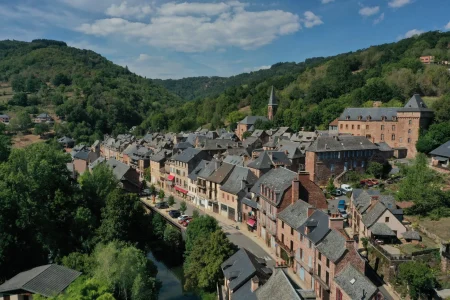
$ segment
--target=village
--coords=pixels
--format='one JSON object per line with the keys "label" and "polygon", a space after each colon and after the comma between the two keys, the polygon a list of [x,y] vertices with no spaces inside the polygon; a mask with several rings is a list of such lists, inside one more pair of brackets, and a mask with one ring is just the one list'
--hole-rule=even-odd
{"label": "village", "polygon": [[[415,146],[421,129],[426,128],[433,118],[433,111],[427,107],[419,95],[413,95],[403,108],[380,108],[375,102],[373,108],[348,108],[329,125],[329,130],[309,132],[294,132],[289,128],[255,129],[259,124],[272,120],[278,106],[273,87],[268,102],[268,116],[247,116],[238,123],[235,131],[198,129],[194,132],[174,133],[149,133],[139,139],[129,134],[108,136],[92,145],[75,145],[75,141],[67,136],[57,140],[71,154],[73,161],[67,165],[74,179],[101,164],[109,165],[123,189],[131,193],[139,193],[143,203],[164,214],[182,218],[180,223],[187,227],[192,217],[169,207],[166,200],[169,196],[215,218],[259,245],[269,254],[269,258],[262,258],[242,247],[238,252],[222,264],[225,281],[219,294],[224,299],[398,299],[400,295],[387,282],[396,275],[399,264],[424,256],[436,254],[440,256],[442,273],[448,270],[450,259],[449,236],[436,236],[430,228],[413,226],[405,217],[403,210],[411,206],[413,202],[398,202],[392,194],[385,193],[384,186],[398,180],[399,165],[406,163],[417,154]],[[430,167],[447,170],[450,153],[444,145],[431,153]],[[384,179],[364,176],[370,164],[390,165]],[[349,174],[359,174],[364,177],[357,185],[350,184]],[[271,254],[274,260],[273,269],[268,266]],[[302,290],[292,287],[294,281]],[[380,268],[380,258],[385,264]]]}

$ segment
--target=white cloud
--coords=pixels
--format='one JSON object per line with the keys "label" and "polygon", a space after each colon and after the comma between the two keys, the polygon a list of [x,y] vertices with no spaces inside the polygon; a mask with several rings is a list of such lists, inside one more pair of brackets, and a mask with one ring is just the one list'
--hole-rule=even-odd
{"label": "white cloud", "polygon": [[412,0],[393,0],[389,2],[388,5],[393,8],[399,8],[411,3],[412,3]]}
{"label": "white cloud", "polygon": [[410,38],[414,36],[416,36],[420,35],[426,31],[415,29],[411,29],[413,30],[410,30],[405,34],[398,37],[399,41],[401,39]]}
{"label": "white cloud", "polygon": [[450,21],[444,28],[444,29],[449,30],[450,30]]}
{"label": "white cloud", "polygon": [[143,18],[151,13],[152,11],[151,7],[149,5],[145,5],[129,6],[127,2],[125,1],[119,5],[113,4],[109,7],[107,9],[105,13],[110,16],[117,17],[134,17],[139,19]]}
{"label": "white cloud", "polygon": [[303,24],[306,28],[311,28],[315,26],[323,24],[323,22],[320,17],[316,15],[312,12],[310,11],[306,11],[304,14],[304,18],[302,19],[301,20]]}
{"label": "white cloud", "polygon": [[170,49],[182,52],[199,52],[223,49],[230,47],[238,47],[244,49],[254,49],[269,44],[279,37],[297,32],[301,27],[301,21],[308,28],[322,24],[321,20],[311,12],[304,12],[305,19],[300,19],[298,15],[281,10],[251,11],[245,10],[245,4],[237,1],[210,4],[206,3],[168,3],[156,8],[157,13],[150,18],[150,22],[135,22],[122,18],[113,18],[101,19],[89,24],[85,23],[78,27],[77,30],[86,34],[101,36],[116,36],[135,39],[153,46]]}
{"label": "white cloud", "polygon": [[321,0],[322,5],[323,4],[327,4],[336,1],[334,0]]}
{"label": "white cloud", "polygon": [[374,23],[375,25],[383,21],[385,16],[385,15],[383,12],[378,18],[374,20]]}
{"label": "white cloud", "polygon": [[363,7],[359,10],[359,14],[366,17],[374,15],[378,13],[380,9],[380,7],[379,6],[376,6],[372,7]]}

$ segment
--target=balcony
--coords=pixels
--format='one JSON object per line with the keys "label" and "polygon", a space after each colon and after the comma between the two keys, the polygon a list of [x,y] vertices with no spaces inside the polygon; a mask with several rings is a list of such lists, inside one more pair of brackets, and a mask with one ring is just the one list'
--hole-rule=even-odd
{"label": "balcony", "polygon": [[290,257],[294,257],[295,255],[294,251],[292,250],[276,237],[275,240],[279,247],[283,249],[289,256]]}
{"label": "balcony", "polygon": [[330,290],[330,288],[328,284],[324,281],[316,274],[313,274],[313,276],[316,282],[318,282],[324,289],[329,290]]}

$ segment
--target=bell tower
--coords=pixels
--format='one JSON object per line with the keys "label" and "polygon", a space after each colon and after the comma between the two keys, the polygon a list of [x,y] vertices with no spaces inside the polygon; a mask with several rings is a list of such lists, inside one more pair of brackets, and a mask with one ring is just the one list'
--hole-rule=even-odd
{"label": "bell tower", "polygon": [[275,116],[278,104],[277,103],[274,90],[274,87],[272,86],[270,95],[269,99],[268,108],[268,119],[271,121],[273,121],[274,117]]}

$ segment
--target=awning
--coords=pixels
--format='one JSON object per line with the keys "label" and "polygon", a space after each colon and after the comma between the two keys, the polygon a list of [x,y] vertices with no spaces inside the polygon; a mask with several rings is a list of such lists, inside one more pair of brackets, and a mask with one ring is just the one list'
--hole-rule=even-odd
{"label": "awning", "polygon": [[248,225],[252,227],[254,227],[256,223],[256,220],[252,219],[248,219],[247,222]]}
{"label": "awning", "polygon": [[174,175],[170,175],[166,178],[170,181],[173,181],[175,177]]}
{"label": "awning", "polygon": [[188,191],[180,187],[176,186],[175,185],[175,190],[176,190],[184,194],[187,194],[188,192]]}

